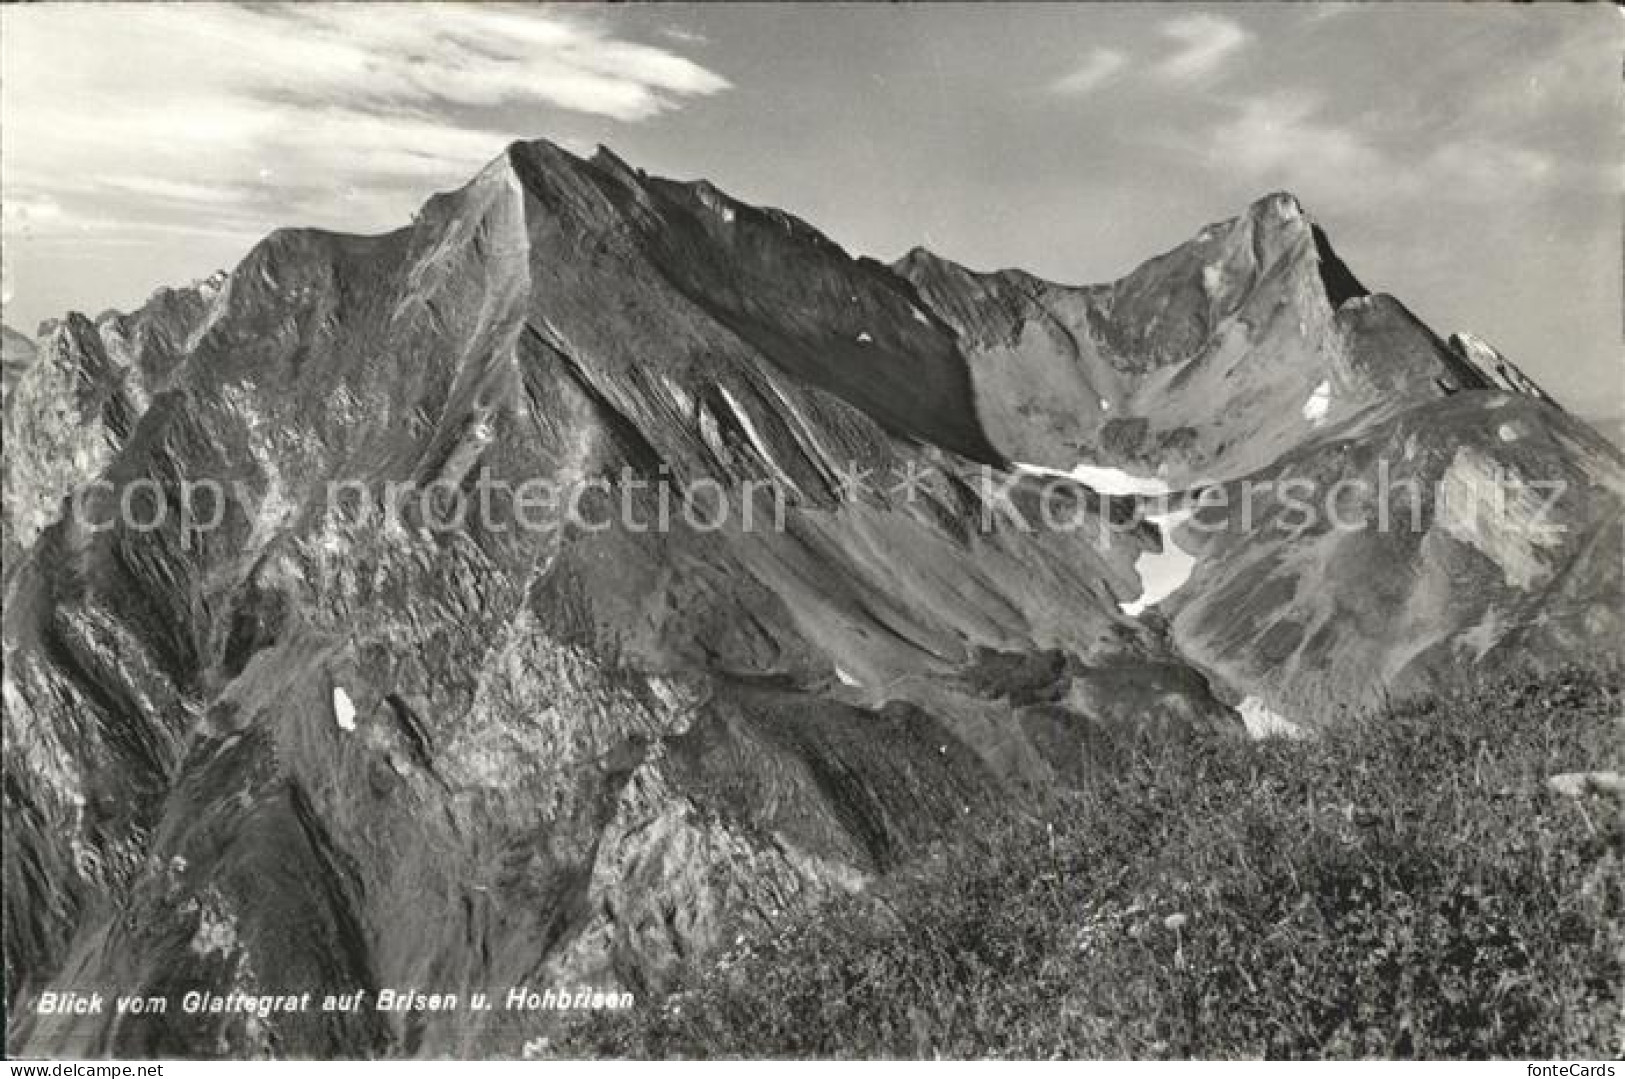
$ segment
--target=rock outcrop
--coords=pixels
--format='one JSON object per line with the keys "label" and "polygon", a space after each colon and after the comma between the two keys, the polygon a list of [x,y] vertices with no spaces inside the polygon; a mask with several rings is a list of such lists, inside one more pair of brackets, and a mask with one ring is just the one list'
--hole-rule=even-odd
{"label": "rock outcrop", "polygon": [[1449,341],[1450,348],[1465,362],[1474,368],[1488,385],[1508,392],[1526,395],[1555,405],[1550,396],[1520,369],[1486,341],[1470,333],[1458,333],[1452,335]]}
{"label": "rock outcrop", "polygon": [[30,546],[45,527],[60,517],[63,501],[103,472],[127,438],[145,405],[146,395],[131,370],[109,356],[93,324],[76,313],[58,323],[6,399],[4,439],[6,448],[4,500],[5,564],[9,572],[18,553]]}

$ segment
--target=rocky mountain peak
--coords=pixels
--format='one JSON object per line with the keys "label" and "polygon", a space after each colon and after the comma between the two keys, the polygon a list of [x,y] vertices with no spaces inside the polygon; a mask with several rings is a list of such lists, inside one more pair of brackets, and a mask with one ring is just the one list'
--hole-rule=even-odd
{"label": "rocky mountain peak", "polygon": [[1262,229],[1277,231],[1286,234],[1299,235],[1317,226],[1317,219],[1296,194],[1286,190],[1276,190],[1257,197],[1236,217],[1208,228],[1215,229],[1247,221]]}
{"label": "rocky mountain peak", "polygon": [[4,413],[5,483],[3,515],[5,536],[4,565],[7,576],[15,569],[17,555],[59,516],[61,500],[101,473],[128,437],[147,402],[137,377],[119,357],[110,354],[95,323],[76,311],[55,322],[49,335],[39,344],[35,360],[19,374],[7,396]]}
{"label": "rocky mountain peak", "polygon": [[634,182],[647,176],[642,170],[633,167],[608,147],[602,144],[598,144],[588,162],[594,166],[621,175],[630,182]]}
{"label": "rocky mountain peak", "polygon": [[[1017,459],[1060,468],[1085,460],[1177,477],[1198,470],[1243,470],[1265,464],[1295,439],[1347,412],[1408,406],[1407,385],[1424,395],[1437,394],[1436,375],[1455,361],[1423,327],[1382,305],[1356,311],[1369,294],[1295,195],[1275,191],[1108,284],[1082,286],[1053,283],[1016,269],[979,274],[917,247],[892,266],[956,332],[977,376],[989,381],[978,396],[996,443]],[[1390,342],[1380,350],[1362,349],[1352,341],[1380,334]],[[1014,415],[1000,415],[1002,403],[1021,402]]]}
{"label": "rocky mountain peak", "polygon": [[1328,235],[1295,194],[1278,190],[1255,200],[1241,216],[1228,223],[1237,241],[1249,244],[1254,250],[1254,259],[1261,265],[1284,259],[1303,259],[1302,264],[1316,269],[1328,303],[1334,310],[1350,299],[1368,295],[1368,291],[1354,275],[1333,248]]}

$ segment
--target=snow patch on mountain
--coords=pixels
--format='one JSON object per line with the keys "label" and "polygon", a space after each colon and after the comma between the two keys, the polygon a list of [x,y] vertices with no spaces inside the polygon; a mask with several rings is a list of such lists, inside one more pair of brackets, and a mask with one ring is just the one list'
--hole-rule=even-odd
{"label": "snow patch on mountain", "polygon": [[1072,470],[1071,477],[1103,493],[1113,495],[1159,496],[1168,494],[1171,490],[1167,483],[1155,477],[1137,476],[1116,468],[1087,465],[1079,465]]}
{"label": "snow patch on mountain", "polygon": [[[1190,578],[1196,558],[1172,540],[1172,531],[1194,514],[1192,509],[1175,509],[1147,515],[1146,520],[1158,527],[1162,538],[1161,552],[1139,554],[1134,567],[1141,580],[1142,592],[1138,599],[1120,602],[1121,610],[1134,617],[1174,592]],[[1139,476],[1113,467],[1081,464],[1068,471],[1019,462],[1015,466],[1018,472],[1071,479],[1105,495],[1155,498],[1170,495],[1171,489],[1166,482],[1156,477]]]}
{"label": "snow patch on mountain", "polygon": [[1072,479],[1100,493],[1115,496],[1158,496],[1170,494],[1171,490],[1167,483],[1155,477],[1138,476],[1112,467],[1081,464],[1068,471],[1018,462],[1015,467],[1023,473],[1053,476]]}
{"label": "snow patch on mountain", "polygon": [[332,704],[335,720],[340,729],[348,732],[356,729],[356,710],[351,699],[346,691],[341,687],[334,687],[332,694]]}
{"label": "snow patch on mountain", "polygon": [[1124,613],[1136,617],[1165,599],[1188,581],[1197,561],[1195,556],[1181,548],[1173,538],[1174,530],[1193,515],[1193,509],[1184,509],[1149,516],[1148,520],[1158,527],[1161,536],[1162,548],[1160,552],[1144,552],[1137,557],[1134,568],[1140,578],[1142,590],[1139,598],[1118,604]]}
{"label": "snow patch on mountain", "polygon": [[1302,411],[1303,418],[1318,426],[1325,418],[1328,413],[1331,402],[1331,387],[1329,381],[1322,381],[1314,390],[1304,405]]}

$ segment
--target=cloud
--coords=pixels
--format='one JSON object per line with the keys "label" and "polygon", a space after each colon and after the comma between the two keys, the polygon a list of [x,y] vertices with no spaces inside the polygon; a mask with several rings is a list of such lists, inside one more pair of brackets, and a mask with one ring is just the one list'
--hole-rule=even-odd
{"label": "cloud", "polygon": [[702,33],[678,26],[667,26],[658,31],[661,35],[671,40],[686,44],[705,44],[709,43],[709,38]]}
{"label": "cloud", "polygon": [[[627,41],[593,18],[554,8],[446,4],[393,6],[385,15],[372,6],[60,5],[1,10],[0,59],[6,74],[0,109],[6,149],[0,161],[7,239],[27,214],[28,240],[113,233],[121,221],[133,231],[213,230],[220,235],[259,232],[301,220],[353,228],[381,228],[401,224],[429,190],[461,182],[512,139],[532,136],[560,111],[617,123],[640,123],[730,88],[727,78],[665,47]],[[27,211],[48,196],[58,211],[48,218]],[[362,207],[345,193],[358,190],[369,193]]]}
{"label": "cloud", "polygon": [[1231,115],[1210,130],[1205,155],[1218,167],[1238,172],[1258,188],[1291,188],[1313,201],[1323,199],[1354,208],[1379,199],[1426,199],[1466,206],[1487,206],[1527,200],[1561,177],[1555,161],[1546,153],[1487,136],[1445,141],[1416,152],[1388,144],[1355,124],[1338,122],[1327,116],[1321,101],[1313,95],[1298,93],[1245,98],[1230,103]]}
{"label": "cloud", "polygon": [[23,228],[53,221],[61,217],[62,209],[59,203],[48,195],[9,197],[0,204],[0,219],[7,228]]}
{"label": "cloud", "polygon": [[1183,47],[1156,67],[1156,74],[1168,81],[1186,82],[1204,78],[1214,73],[1234,54],[1250,42],[1253,36],[1232,19],[1206,13],[1197,13],[1175,17],[1164,22],[1160,29],[1162,34]]}
{"label": "cloud", "polygon": [[232,205],[242,201],[245,196],[240,185],[211,184],[136,175],[103,178],[99,183],[102,188],[126,192],[166,202]]}
{"label": "cloud", "polygon": [[1367,177],[1375,170],[1387,169],[1387,162],[1373,144],[1352,130],[1330,122],[1321,116],[1318,102],[1304,94],[1244,98],[1235,108],[1232,116],[1213,130],[1210,155],[1249,175],[1260,176],[1304,171],[1312,173]]}
{"label": "cloud", "polygon": [[1315,23],[1323,22],[1352,13],[1368,5],[1364,0],[1319,0],[1321,2],[1301,5],[1301,9],[1308,20]]}
{"label": "cloud", "polygon": [[1119,51],[1104,47],[1094,47],[1080,66],[1056,81],[1053,85],[1054,92],[1070,95],[1082,95],[1092,92],[1116,78],[1128,64],[1127,57]]}
{"label": "cloud", "polygon": [[[1213,14],[1198,13],[1178,16],[1164,21],[1157,26],[1158,33],[1178,44],[1179,48],[1149,69],[1151,77],[1168,82],[1192,82],[1212,75],[1234,54],[1252,40],[1252,35],[1233,20]],[[1086,95],[1118,79],[1130,66],[1130,56],[1117,49],[1096,45],[1078,66],[1055,81],[1050,88],[1056,93],[1075,96]]]}
{"label": "cloud", "polygon": [[[415,5],[392,9],[388,20],[354,4],[293,8],[269,20],[274,46],[315,91],[342,92],[371,103],[452,103],[476,106],[507,104],[548,105],[623,121],[639,121],[675,107],[681,98],[713,94],[730,87],[726,78],[666,49],[616,39],[598,24],[552,12],[479,5]],[[386,65],[375,60],[380,54],[397,58]]]}
{"label": "cloud", "polygon": [[1441,192],[1452,193],[1464,201],[1491,203],[1521,197],[1557,178],[1557,164],[1550,155],[1530,148],[1510,145],[1487,138],[1470,138],[1443,143],[1424,158],[1420,172],[1424,183]]}

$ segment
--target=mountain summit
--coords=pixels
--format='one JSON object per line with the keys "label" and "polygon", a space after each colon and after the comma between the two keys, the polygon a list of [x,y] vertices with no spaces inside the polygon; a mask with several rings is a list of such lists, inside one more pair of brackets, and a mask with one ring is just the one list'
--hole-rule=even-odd
{"label": "mountain summit", "polygon": [[[1545,399],[1491,380],[1388,296],[1367,293],[1294,198],[1272,195],[1111,285],[1062,286],[1013,270],[981,275],[919,250],[892,267],[854,257],[793,215],[741,203],[710,185],[651,178],[604,149],[588,160],[535,141],[513,145],[462,188],[430,198],[407,228],[375,237],[286,229],[265,238],[226,278],[120,317],[62,319],[7,396],[5,957],[13,1041],[22,1054],[432,1056],[517,1052],[552,1020],[525,1011],[175,1012],[145,1018],[35,1012],[41,993],[115,986],[128,993],[479,992],[566,984],[655,992],[696,954],[866,883],[928,845],[1109,767],[1113,733],[1144,726],[1173,738],[1240,738],[1262,713],[1313,728],[1326,693],[1424,686],[1445,666],[1564,654],[1618,634],[1620,454]],[[1404,536],[1279,524],[1281,482],[1361,477],[1389,461],[1430,491]],[[467,496],[539,482],[580,495],[573,503],[505,501],[447,525],[434,498],[392,505],[394,487]],[[1568,484],[1553,506],[1479,503],[1477,482],[1499,468]],[[1264,474],[1280,481],[1251,515],[1198,498]],[[211,528],[178,513],[181,485],[210,480],[224,492]],[[1170,507],[1093,478],[1127,475],[1174,494]],[[705,506],[718,524],[672,514],[668,497]],[[1350,511],[1379,516],[1377,494]]]}
{"label": "mountain summit", "polygon": [[1353,420],[1366,424],[1443,394],[1490,385],[1481,374],[1448,349],[1396,299],[1367,293],[1293,195],[1278,193],[1261,198],[1236,218],[1205,227],[1194,238],[1110,285],[1062,286],[1013,270],[981,275],[916,248],[895,266],[955,329],[970,361],[982,415],[994,443],[1014,457],[1060,468],[1084,459],[1162,475],[1177,484],[1238,477],[1266,465],[1322,428]]}

